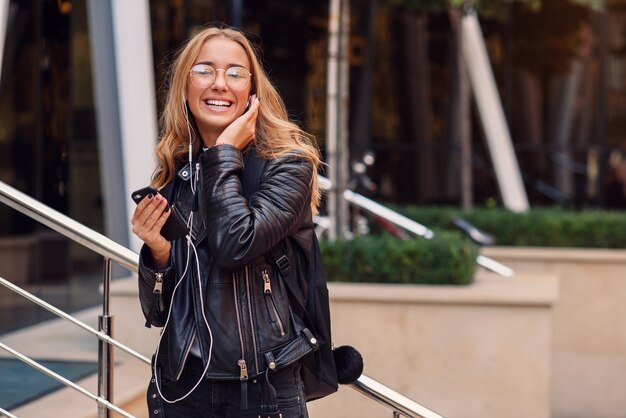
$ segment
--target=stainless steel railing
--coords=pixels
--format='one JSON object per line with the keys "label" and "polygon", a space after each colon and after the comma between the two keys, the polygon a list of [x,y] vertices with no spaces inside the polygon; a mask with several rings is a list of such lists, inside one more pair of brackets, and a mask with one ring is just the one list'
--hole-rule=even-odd
{"label": "stainless steel railing", "polygon": [[61,318],[73,324],[97,337],[97,338],[122,350],[147,364],[150,364],[150,359],[114,339],[107,333],[100,330],[97,330],[92,327],[30,293],[12,283],[4,278],[0,277],[0,284],[52,313]]}
{"label": "stainless steel railing", "polygon": [[372,399],[384,405],[393,409],[394,418],[398,416],[432,418],[444,418],[438,414],[410,399],[394,391],[388,387],[362,374],[357,381],[351,385],[354,389]]}
{"label": "stainless steel railing", "polygon": [[[18,190],[0,182],[0,201],[5,204],[104,257],[103,297],[103,310],[98,319],[98,331],[79,321],[62,311],[30,294],[22,289],[1,278],[0,283],[59,316],[98,336],[98,394],[94,395],[84,389],[80,390],[57,377],[63,378],[48,369],[45,373],[67,386],[72,387],[85,395],[90,397],[98,402],[98,414],[99,418],[110,417],[110,410],[119,411],[111,402],[113,397],[113,345],[127,352],[133,356],[149,363],[147,359],[112,338],[112,318],[109,311],[111,272],[112,260],[131,271],[138,272],[138,255],[130,250],[43,204]],[[46,369],[27,357],[15,352],[9,352],[28,364],[40,370]],[[3,344],[0,348],[10,351],[10,348]],[[123,412],[126,416],[133,417]]]}
{"label": "stainless steel railing", "polygon": [[133,418],[135,417],[122,409],[109,402],[105,397],[95,395],[71,381],[56,373],[37,362],[0,342],[0,348],[4,349],[25,363],[45,374],[54,379],[88,397],[96,401],[100,405],[104,407],[108,410],[112,410],[125,417],[129,418]]}
{"label": "stainless steel railing", "polygon": [[132,251],[112,240],[88,228],[65,215],[56,211],[5,183],[0,182],[0,202],[5,204],[91,250],[101,255],[106,259],[111,259],[132,272],[138,272],[138,255]]}
{"label": "stainless steel railing", "polygon": [[[0,276],[0,284],[19,294],[29,300],[96,336],[99,340],[98,353],[98,395],[93,394],[2,343],[0,347],[24,362],[65,385],[98,402],[98,417],[110,417],[110,411],[114,411],[126,417],[133,417],[111,403],[113,391],[112,345],[145,363],[150,364],[149,359],[112,338],[111,319],[109,312],[111,269],[111,262],[115,261],[132,272],[138,272],[138,255],[130,250],[58,212],[4,183],[0,181],[0,201],[104,257],[103,314],[99,318],[99,329],[97,330],[6,280]],[[391,409],[394,418],[404,416],[411,418],[443,418],[442,416],[365,375],[361,375],[359,379],[350,386],[359,392]],[[0,416],[4,415],[10,418],[18,418],[8,412],[0,408]]]}
{"label": "stainless steel railing", "polygon": [[[349,190],[344,190],[342,195],[344,199],[353,205],[384,219],[405,230],[419,236],[429,239],[434,238],[434,232],[425,226],[394,211],[364,196]],[[513,277],[514,271],[509,267],[483,255],[479,255],[476,259],[476,263],[481,266],[500,275],[507,277]],[[327,177],[319,176],[320,186],[326,190],[332,189],[332,183]],[[330,225],[329,220],[319,217],[324,229]]]}
{"label": "stainless steel railing", "polygon": [[19,418],[7,411],[2,408],[0,408],[0,417],[13,418]]}

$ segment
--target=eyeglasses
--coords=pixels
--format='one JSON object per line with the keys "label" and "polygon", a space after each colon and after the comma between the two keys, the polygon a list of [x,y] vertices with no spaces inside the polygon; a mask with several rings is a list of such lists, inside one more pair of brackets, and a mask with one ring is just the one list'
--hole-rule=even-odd
{"label": "eyeglasses", "polygon": [[252,74],[246,69],[242,67],[232,67],[225,69],[216,69],[209,65],[205,64],[197,64],[190,69],[190,78],[193,85],[199,88],[206,88],[210,86],[214,83],[218,71],[223,71],[225,80],[228,87],[234,90],[243,90],[249,85]]}

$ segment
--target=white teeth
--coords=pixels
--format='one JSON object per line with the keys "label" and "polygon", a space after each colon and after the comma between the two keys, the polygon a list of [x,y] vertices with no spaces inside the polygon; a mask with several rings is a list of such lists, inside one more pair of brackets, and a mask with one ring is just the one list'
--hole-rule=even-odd
{"label": "white teeth", "polygon": [[205,102],[207,105],[218,106],[223,106],[228,107],[232,104],[231,103],[227,101],[217,100],[205,100]]}

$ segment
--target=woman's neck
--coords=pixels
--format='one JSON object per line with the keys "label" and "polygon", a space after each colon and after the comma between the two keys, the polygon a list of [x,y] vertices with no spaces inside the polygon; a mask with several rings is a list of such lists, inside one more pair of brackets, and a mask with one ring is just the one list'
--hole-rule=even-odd
{"label": "woman's neck", "polygon": [[215,145],[217,139],[219,135],[209,135],[205,133],[201,135],[202,140],[204,148],[209,148]]}

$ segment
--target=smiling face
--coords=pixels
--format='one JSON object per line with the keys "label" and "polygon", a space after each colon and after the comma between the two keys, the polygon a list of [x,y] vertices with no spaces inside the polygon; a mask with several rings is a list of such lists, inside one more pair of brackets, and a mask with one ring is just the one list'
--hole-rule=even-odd
{"label": "smiling face", "polygon": [[204,64],[209,65],[216,70],[215,80],[206,87],[198,87],[189,80],[187,90],[187,99],[190,109],[194,116],[205,146],[212,146],[218,137],[228,125],[244,113],[248,99],[251,93],[251,82],[242,90],[233,90],[227,83],[225,70],[234,67],[243,67],[250,72],[250,62],[243,47],[235,41],[220,37],[214,37],[206,41],[202,47],[193,65]]}

